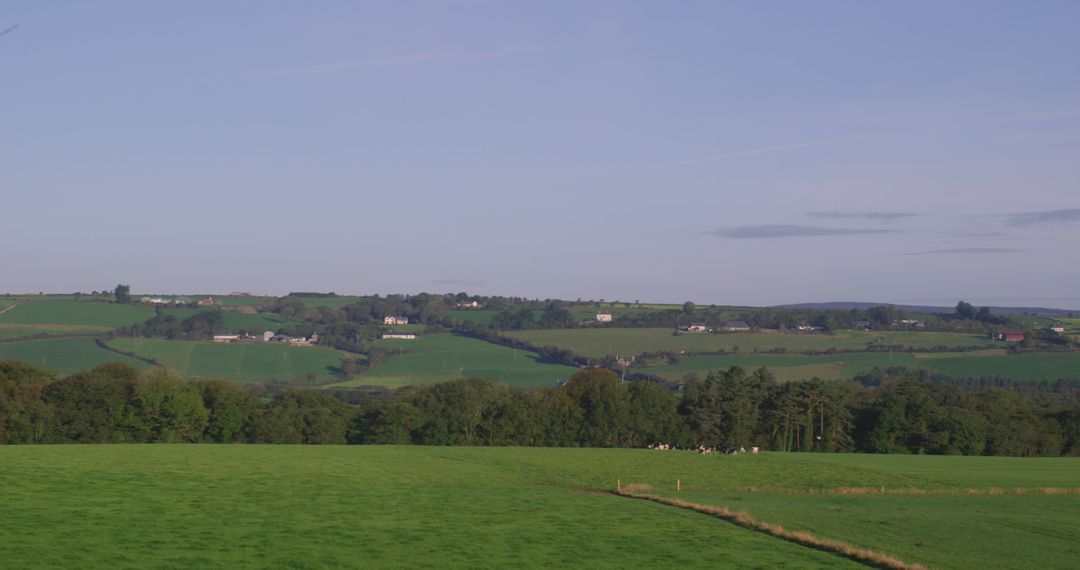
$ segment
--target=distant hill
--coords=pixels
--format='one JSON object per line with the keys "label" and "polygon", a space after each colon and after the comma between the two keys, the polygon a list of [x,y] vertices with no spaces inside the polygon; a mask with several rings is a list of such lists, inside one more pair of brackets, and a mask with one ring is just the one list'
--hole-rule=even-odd
{"label": "distant hill", "polygon": [[[785,308],[837,310],[865,309],[878,306],[893,306],[910,312],[933,313],[951,313],[955,312],[955,307],[896,304],[890,303],[856,302],[827,302],[823,303],[805,303],[781,305],[775,306],[775,308]],[[1040,307],[1010,307],[990,306],[990,310],[995,314],[1012,315],[1020,315],[1024,314],[1048,317],[1064,317],[1070,314],[1080,314],[1080,310],[1076,310]]]}

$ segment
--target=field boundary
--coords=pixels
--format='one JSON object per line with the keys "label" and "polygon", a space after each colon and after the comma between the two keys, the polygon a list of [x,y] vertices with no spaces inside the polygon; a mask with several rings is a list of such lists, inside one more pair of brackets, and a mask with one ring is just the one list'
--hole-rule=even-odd
{"label": "field boundary", "polygon": [[160,364],[157,360],[144,357],[133,352],[126,352],[110,346],[101,337],[95,339],[95,343],[102,349],[134,359],[154,366],[159,366]]}
{"label": "field boundary", "polygon": [[3,308],[4,309],[0,309],[0,315],[1,315],[13,309],[21,304],[21,302],[17,302],[13,304]]}
{"label": "field boundary", "polygon": [[927,570],[925,565],[909,563],[891,555],[876,551],[862,548],[837,540],[821,538],[805,531],[792,531],[781,526],[757,520],[745,512],[737,512],[724,507],[705,505],[656,495],[634,492],[638,489],[643,489],[647,487],[642,485],[628,485],[609,491],[612,495],[658,503],[700,513],[715,517],[749,530],[763,533],[792,543],[837,555],[871,566],[891,570]]}
{"label": "field boundary", "polygon": [[989,496],[1018,495],[1080,495],[1080,487],[1025,487],[945,488],[929,489],[914,487],[903,487],[893,488],[883,487],[796,488],[751,486],[732,489],[733,492],[801,495],[848,495],[852,496],[867,495],[899,495],[908,496],[931,495],[964,495]]}

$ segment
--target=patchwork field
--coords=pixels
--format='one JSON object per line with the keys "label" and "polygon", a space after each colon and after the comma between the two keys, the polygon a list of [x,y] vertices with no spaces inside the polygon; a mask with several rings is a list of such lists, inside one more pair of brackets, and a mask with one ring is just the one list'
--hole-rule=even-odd
{"label": "patchwork field", "polygon": [[[732,457],[643,450],[338,446],[82,445],[0,447],[0,560],[13,567],[430,567],[449,568],[502,567],[674,568],[721,567],[804,568],[862,567],[849,559],[742,528],[724,520],[665,505],[608,494],[617,480],[652,485],[650,493],[673,495],[676,478],[682,481],[681,498],[746,511],[750,516],[898,557],[908,562],[948,568],[1073,568],[1080,543],[1080,493],[1050,495],[1036,487],[1074,490],[1080,486],[1080,459],[1044,459],[770,454]],[[885,488],[886,494],[838,494],[839,487]]]}
{"label": "patchwork field", "polygon": [[[269,330],[274,331],[289,323],[278,314],[270,313],[244,313],[233,311],[222,311],[223,326],[222,333],[233,334],[245,331],[251,334],[260,334],[264,331]],[[165,314],[173,316],[182,321],[208,309],[171,308],[164,310]]]}
{"label": "patchwork field", "polygon": [[359,377],[339,385],[375,385],[391,387],[440,381],[461,377],[483,377],[495,379],[514,386],[553,386],[557,380],[566,378],[576,372],[576,368],[540,362],[535,353],[511,349],[475,339],[447,334],[426,335],[416,340],[379,340],[374,345],[394,352],[390,358]]}
{"label": "patchwork field", "polygon": [[918,349],[941,346],[954,347],[994,347],[994,342],[985,335],[927,332],[879,332],[843,331],[832,334],[731,333],[719,334],[674,334],[670,328],[595,328],[589,329],[534,330],[506,332],[506,336],[524,340],[538,346],[557,346],[588,357],[602,357],[608,355],[626,356],[665,350],[674,351],[702,352],[738,349],[742,352],[763,351],[780,348],[790,351],[863,350],[872,345],[896,345]]}
{"label": "patchwork field", "polygon": [[276,343],[249,342],[220,344],[209,342],[170,341],[158,339],[120,338],[110,341],[109,346],[155,360],[181,376],[188,378],[220,378],[243,384],[273,381],[292,382],[299,376],[309,373],[315,374],[317,382],[325,382],[333,379],[332,375],[340,365],[345,353],[325,347],[299,347]]}
{"label": "patchwork field", "polygon": [[99,364],[116,361],[126,363],[140,369],[149,368],[146,364],[134,359],[105,350],[96,345],[94,340],[89,338],[74,339],[35,340],[0,343],[0,359],[15,359],[50,369],[64,375],[91,368]]}

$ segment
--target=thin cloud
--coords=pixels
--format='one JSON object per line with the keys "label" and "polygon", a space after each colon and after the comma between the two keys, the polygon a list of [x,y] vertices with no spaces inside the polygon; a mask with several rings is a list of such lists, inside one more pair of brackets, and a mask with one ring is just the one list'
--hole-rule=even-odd
{"label": "thin cloud", "polygon": [[827,219],[859,219],[871,221],[893,222],[901,219],[905,219],[924,216],[922,214],[907,212],[848,212],[829,211],[825,212],[808,212],[808,217]]}
{"label": "thin cloud", "polygon": [[1080,222],[1080,209],[1058,209],[1049,211],[1018,213],[1008,214],[1005,216],[1007,224],[1011,226],[1026,226],[1048,224],[1058,224],[1076,222]]}
{"label": "thin cloud", "polygon": [[364,69],[394,68],[441,61],[454,62],[479,61],[493,60],[526,53],[532,53],[544,50],[548,46],[534,45],[525,45],[482,51],[474,51],[447,49],[348,60],[322,64],[315,64],[297,67],[268,69],[260,73],[267,75],[288,76],[318,74]]}
{"label": "thin cloud", "polygon": [[952,237],[969,238],[999,238],[1008,237],[1008,233],[997,231],[988,231],[986,232],[971,232],[953,233]]}
{"label": "thin cloud", "polygon": [[829,139],[822,140],[771,146],[730,152],[704,157],[686,160],[669,162],[668,165],[685,165],[724,160],[734,158],[788,151],[845,143],[857,140],[862,137],[849,137],[845,138]]}
{"label": "thin cloud", "polygon": [[790,225],[756,225],[754,226],[743,226],[716,230],[709,233],[720,237],[734,239],[754,239],[833,236],[899,233],[898,230],[884,229],[854,228],[831,228],[812,226]]}
{"label": "thin cloud", "polygon": [[19,24],[15,24],[15,25],[9,27],[1,31],[0,32],[0,37],[1,37],[10,33],[13,32],[19,28]]}
{"label": "thin cloud", "polygon": [[1021,249],[988,247],[986,248],[974,247],[972,248],[948,248],[906,253],[905,255],[913,256],[918,255],[976,255],[997,254],[1022,253],[1026,251]]}

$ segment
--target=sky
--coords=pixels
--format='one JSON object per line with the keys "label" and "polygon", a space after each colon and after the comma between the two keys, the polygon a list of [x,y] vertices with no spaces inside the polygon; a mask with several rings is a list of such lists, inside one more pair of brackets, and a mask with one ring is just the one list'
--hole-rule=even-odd
{"label": "sky", "polygon": [[86,292],[128,282],[135,293],[329,291],[341,294],[455,292],[548,298],[762,305],[834,300],[953,305],[959,299],[985,304],[1080,308],[1080,75],[1080,3],[1073,1],[786,2],[472,1],[317,2],[273,1],[100,2],[2,0],[0,18],[0,292]]}

